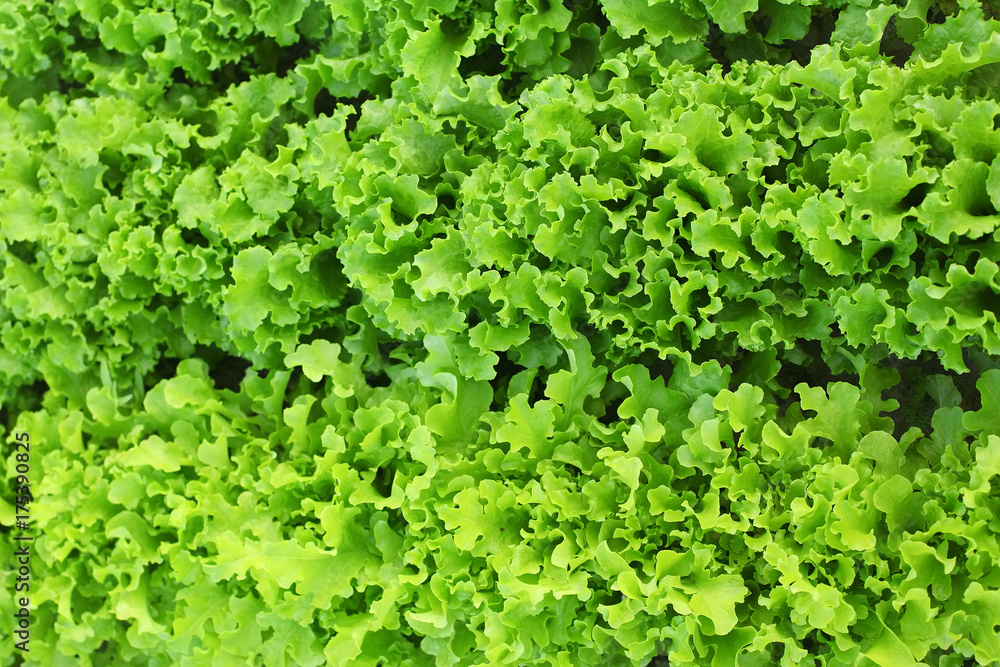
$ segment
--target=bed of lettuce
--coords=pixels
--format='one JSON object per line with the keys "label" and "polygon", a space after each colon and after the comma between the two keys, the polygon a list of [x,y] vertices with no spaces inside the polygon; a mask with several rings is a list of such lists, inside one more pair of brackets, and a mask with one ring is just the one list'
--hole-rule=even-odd
{"label": "bed of lettuce", "polygon": [[[910,667],[1000,664],[1000,99],[1000,6],[993,0],[662,0],[405,0],[12,0],[0,4],[0,414],[7,482],[1,495],[0,664],[202,666],[624,665]],[[18,650],[8,634],[14,609],[15,435],[31,434],[31,652]]]}

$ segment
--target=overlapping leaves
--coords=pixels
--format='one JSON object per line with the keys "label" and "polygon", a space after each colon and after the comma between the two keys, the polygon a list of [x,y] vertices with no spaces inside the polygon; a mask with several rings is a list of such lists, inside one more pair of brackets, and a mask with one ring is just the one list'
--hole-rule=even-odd
{"label": "overlapping leaves", "polygon": [[[28,430],[35,444],[34,664],[258,664],[275,665],[642,664],[661,652],[677,665],[991,664],[999,660],[995,478],[1000,470],[1000,283],[997,279],[1000,167],[997,13],[991,3],[590,2],[184,3],[12,3],[0,10],[0,400],[3,431]],[[0,609],[14,608],[5,584]]]}

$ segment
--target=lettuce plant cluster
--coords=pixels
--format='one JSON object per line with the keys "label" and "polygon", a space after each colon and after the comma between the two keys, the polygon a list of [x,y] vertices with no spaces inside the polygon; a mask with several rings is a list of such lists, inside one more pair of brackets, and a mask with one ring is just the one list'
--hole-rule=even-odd
{"label": "lettuce plant cluster", "polygon": [[[27,431],[33,444],[33,622],[30,654],[0,644],[2,665],[302,666],[607,665],[949,667],[1000,663],[1000,266],[1000,9],[993,0],[664,0],[414,0],[386,3],[369,0],[14,0],[0,5],[0,411],[8,483],[15,477],[14,434]],[[12,482],[0,495],[0,557],[14,559]],[[17,605],[11,569],[0,572],[0,614],[9,620]]]}

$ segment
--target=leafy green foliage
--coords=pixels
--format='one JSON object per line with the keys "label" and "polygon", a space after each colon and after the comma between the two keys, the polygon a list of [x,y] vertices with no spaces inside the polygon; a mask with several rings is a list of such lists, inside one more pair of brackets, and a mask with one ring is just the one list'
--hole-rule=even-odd
{"label": "leafy green foliage", "polygon": [[[0,645],[1,664],[74,665],[642,665],[666,657],[673,666],[1000,664],[997,477],[1000,473],[1000,274],[1000,21],[992,1],[788,2],[781,0],[347,1],[115,3],[17,0],[0,8],[0,415],[8,478],[15,478],[14,433],[31,434],[34,539],[31,654]],[[13,572],[3,571],[0,612],[12,618]],[[0,500],[5,537],[16,530],[11,492]],[[12,560],[15,541],[4,537],[0,557]]]}

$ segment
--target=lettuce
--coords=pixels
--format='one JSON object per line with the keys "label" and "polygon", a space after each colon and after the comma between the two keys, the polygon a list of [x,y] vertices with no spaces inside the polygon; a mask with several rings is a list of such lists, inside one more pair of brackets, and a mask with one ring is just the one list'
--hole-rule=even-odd
{"label": "lettuce", "polygon": [[[928,665],[1000,663],[996,476],[1000,473],[1000,142],[996,88],[1000,24],[990,3],[638,0],[207,2],[14,2],[0,8],[0,414],[8,485],[0,497],[1,555],[14,562],[20,432],[31,443],[31,651],[0,645],[2,664],[554,665]],[[0,611],[9,620],[17,607],[14,570],[3,570]]]}

